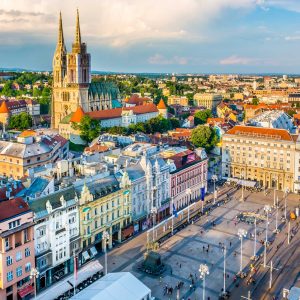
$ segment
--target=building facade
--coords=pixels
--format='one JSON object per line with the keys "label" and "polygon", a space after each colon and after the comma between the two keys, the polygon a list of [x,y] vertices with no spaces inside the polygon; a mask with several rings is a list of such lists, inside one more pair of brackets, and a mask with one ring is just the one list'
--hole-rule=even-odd
{"label": "building facade", "polygon": [[79,224],[78,199],[74,187],[69,187],[40,198],[29,200],[29,205],[34,213],[35,226],[34,226],[36,266],[40,273],[37,282],[37,290],[42,290],[56,282],[69,273],[73,272],[74,265],[73,254],[78,254],[80,245]]}
{"label": "building facade", "polygon": [[205,192],[207,189],[208,159],[205,150],[201,149],[198,149],[194,152],[190,150],[181,152],[172,156],[168,158],[170,166],[170,195],[177,211],[185,207],[190,203],[200,199],[201,195],[201,188],[205,188]]}
{"label": "building facade", "polygon": [[18,137],[16,142],[4,140],[0,140],[0,175],[3,176],[12,177],[15,179],[19,179],[26,175],[27,170],[31,168],[44,165],[48,163],[54,162],[59,159],[67,156],[69,147],[68,146],[68,142],[62,137],[58,135],[52,136],[44,135],[39,137],[35,131],[23,131]]}
{"label": "building facade", "polygon": [[290,191],[299,192],[297,173],[299,166],[299,140],[298,135],[291,135],[288,131],[281,129],[260,128],[249,126],[235,126],[224,134],[222,140],[222,145],[223,149],[222,156],[222,176],[226,178],[242,178],[247,180],[256,181],[263,187],[270,188],[274,188],[278,190],[284,190],[288,188]]}
{"label": "building facade", "polygon": [[34,293],[34,288],[33,283],[30,277],[30,270],[35,267],[34,250],[33,214],[28,205],[22,198],[14,198],[0,203],[0,276],[0,299],[12,300],[23,299]]}
{"label": "building facade", "polygon": [[221,103],[223,98],[222,95],[218,94],[208,93],[196,93],[194,96],[194,105],[197,106],[203,106],[207,108],[208,109],[215,111],[217,106]]}
{"label": "building facade", "polygon": [[86,262],[89,260],[99,252],[104,251],[105,247],[105,242],[103,239],[103,234],[105,231],[109,233],[109,239],[106,246],[112,249],[113,243],[122,241],[122,234],[131,224],[131,205],[130,192],[121,188],[115,176],[108,176],[102,179],[85,184],[77,188],[80,196],[79,202],[81,246],[82,250],[79,256],[80,265]]}
{"label": "building facade", "polygon": [[53,59],[53,82],[52,105],[52,115],[51,124],[53,128],[58,128],[61,121],[72,113],[74,113],[79,106],[86,112],[109,109],[113,108],[112,105],[112,100],[117,99],[119,92],[116,86],[110,83],[102,82],[91,83],[91,57],[87,50],[87,45],[81,39],[81,35],[78,9],[77,12],[75,37],[72,46],[72,51],[68,54],[64,41],[62,21],[61,14],[59,20],[59,27],[58,40]]}

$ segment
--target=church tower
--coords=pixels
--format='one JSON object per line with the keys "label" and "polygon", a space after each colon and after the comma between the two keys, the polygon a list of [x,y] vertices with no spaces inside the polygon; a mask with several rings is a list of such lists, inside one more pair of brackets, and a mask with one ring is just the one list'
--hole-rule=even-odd
{"label": "church tower", "polygon": [[91,82],[91,58],[89,52],[88,54],[86,44],[81,42],[81,37],[79,17],[79,13],[77,9],[75,37],[72,46],[72,53],[67,53],[64,41],[61,13],[59,19],[59,29],[58,40],[53,60],[53,82],[52,105],[52,128],[58,128],[59,123],[67,116],[76,111],[79,105],[85,111],[89,111],[89,106],[88,95],[89,85]]}

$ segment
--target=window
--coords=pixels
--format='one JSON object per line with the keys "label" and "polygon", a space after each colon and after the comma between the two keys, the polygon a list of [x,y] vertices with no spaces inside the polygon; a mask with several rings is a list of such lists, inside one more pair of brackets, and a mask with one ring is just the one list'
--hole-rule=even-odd
{"label": "window", "polygon": [[25,268],[25,272],[30,272],[31,268],[31,263],[26,263]]}
{"label": "window", "polygon": [[16,276],[19,277],[22,275],[22,266],[18,267],[16,269]]}
{"label": "window", "polygon": [[97,215],[97,208],[94,209],[94,214]]}
{"label": "window", "polygon": [[22,258],[22,252],[20,251],[16,253],[16,261],[20,261]]}
{"label": "window", "polygon": [[25,257],[29,257],[30,255],[30,250],[31,249],[27,248],[25,250]]}
{"label": "window", "polygon": [[9,244],[9,238],[5,238],[5,248],[6,250],[9,249],[10,245]]}
{"label": "window", "polygon": [[9,282],[13,280],[13,272],[11,271],[10,270],[7,274],[7,281]]}
{"label": "window", "polygon": [[7,256],[6,258],[6,262],[7,266],[11,265],[13,261],[12,257],[11,256]]}
{"label": "window", "polygon": [[28,229],[27,227],[24,231],[24,242],[30,241],[29,240]]}
{"label": "window", "polygon": [[20,226],[20,219],[10,222],[9,223],[9,229],[12,229],[18,226]]}

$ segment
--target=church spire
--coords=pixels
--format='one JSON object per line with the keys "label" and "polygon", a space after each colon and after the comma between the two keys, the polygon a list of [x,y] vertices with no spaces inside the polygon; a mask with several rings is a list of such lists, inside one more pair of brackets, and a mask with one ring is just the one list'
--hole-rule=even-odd
{"label": "church spire", "polygon": [[81,36],[80,27],[79,14],[79,10],[77,9],[76,23],[76,27],[75,38],[73,45],[73,52],[75,52],[79,53],[81,49]]}
{"label": "church spire", "polygon": [[66,51],[65,45],[64,42],[63,28],[62,21],[62,16],[60,11],[59,18],[59,30],[58,35],[57,50],[59,49],[62,50]]}

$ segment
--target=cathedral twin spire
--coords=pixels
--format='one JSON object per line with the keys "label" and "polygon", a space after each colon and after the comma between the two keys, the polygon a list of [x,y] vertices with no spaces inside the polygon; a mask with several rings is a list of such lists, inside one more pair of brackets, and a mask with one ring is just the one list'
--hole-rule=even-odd
{"label": "cathedral twin spire", "polygon": [[[72,52],[75,53],[80,53],[81,51],[81,38],[80,25],[79,14],[79,10],[77,9],[76,21],[76,25],[75,38],[74,42],[72,45]],[[57,50],[60,50],[66,52],[66,47],[65,47],[63,31],[62,18],[61,12],[60,11],[59,18],[59,29],[57,46]]]}

